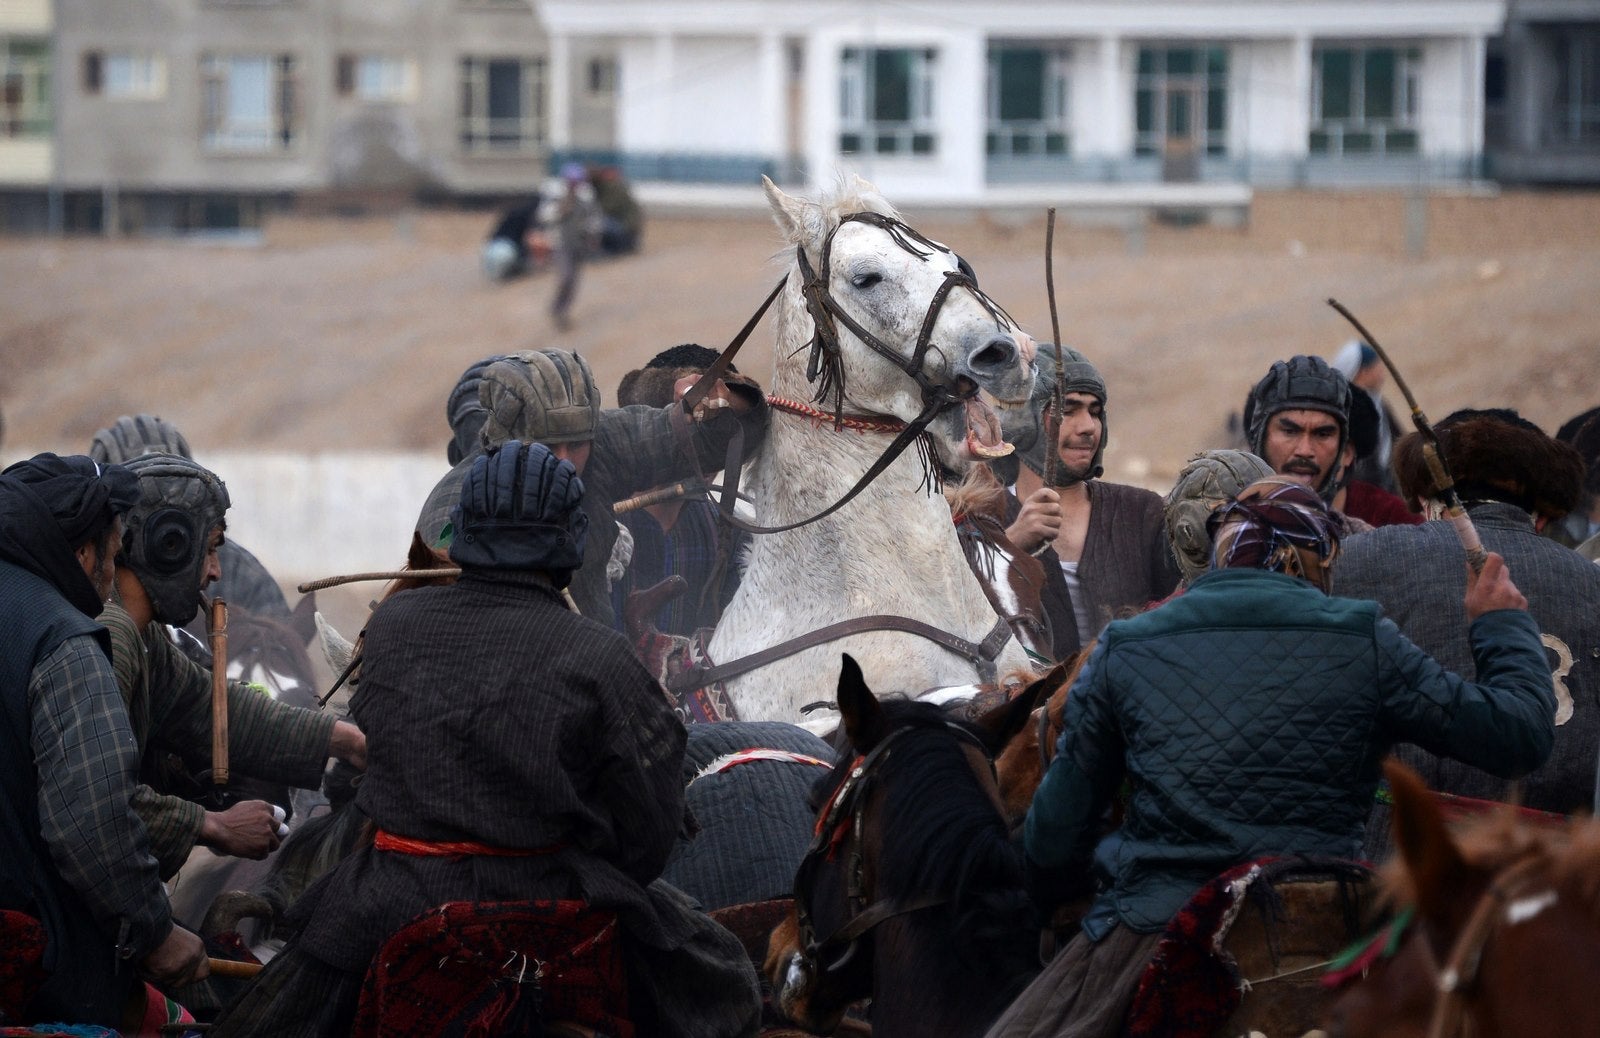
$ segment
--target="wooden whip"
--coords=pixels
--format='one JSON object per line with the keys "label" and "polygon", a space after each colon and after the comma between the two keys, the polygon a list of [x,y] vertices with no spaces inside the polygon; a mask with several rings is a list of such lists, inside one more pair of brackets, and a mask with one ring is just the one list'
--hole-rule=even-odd
{"label": "wooden whip", "polygon": [[212,659],[212,777],[214,785],[221,787],[229,782],[228,736],[227,623],[227,605],[219,596],[210,600],[209,637]]}
{"label": "wooden whip", "polygon": [[1065,386],[1063,351],[1065,347],[1061,344],[1053,272],[1053,245],[1056,216],[1056,207],[1048,207],[1045,252],[1045,274],[1053,340],[1057,352],[1055,384],[1045,430],[1047,445],[1044,456],[1043,486],[1055,488],[1058,462],[1058,444],[1061,414],[1064,408]]}
{"label": "wooden whip", "polygon": [[263,964],[231,960],[226,960],[212,957],[207,960],[210,976],[234,978],[253,978],[264,969]]}
{"label": "wooden whip", "polygon": [[680,481],[671,485],[650,490],[624,499],[615,503],[612,510],[614,514],[620,514],[688,496],[703,488],[700,483]]}
{"label": "wooden whip", "polygon": [[461,576],[461,568],[453,567],[366,572],[324,578],[299,584],[298,591],[303,594],[348,583],[379,580],[392,580],[417,577],[428,578],[452,578]]}

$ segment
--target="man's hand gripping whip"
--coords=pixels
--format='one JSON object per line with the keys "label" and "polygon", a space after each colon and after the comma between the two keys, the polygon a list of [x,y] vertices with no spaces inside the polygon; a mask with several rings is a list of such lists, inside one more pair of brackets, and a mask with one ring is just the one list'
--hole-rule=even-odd
{"label": "man's hand gripping whip", "polygon": [[225,786],[229,781],[227,671],[227,607],[225,601],[217,597],[211,599],[209,605],[209,639],[212,656],[212,780],[217,787]]}
{"label": "man's hand gripping whip", "polygon": [[1423,455],[1436,491],[1446,504],[1446,514],[1466,552],[1468,562],[1475,574],[1482,571],[1486,558],[1486,553],[1462,502],[1440,451],[1439,441],[1434,429],[1395,364],[1385,350],[1355,316],[1337,300],[1330,298],[1327,303],[1347,320],[1374,351],[1389,371],[1411,410],[1412,423],[1423,439]]}
{"label": "man's hand gripping whip", "polygon": [[1053,339],[1057,352],[1055,383],[1051,405],[1047,413],[1045,432],[1047,443],[1044,460],[1043,485],[1055,488],[1059,449],[1058,443],[1061,418],[1065,403],[1065,385],[1063,351],[1060,335],[1053,275],[1053,244],[1056,214],[1056,208],[1052,206],[1047,209],[1047,222],[1045,264],[1045,277]]}

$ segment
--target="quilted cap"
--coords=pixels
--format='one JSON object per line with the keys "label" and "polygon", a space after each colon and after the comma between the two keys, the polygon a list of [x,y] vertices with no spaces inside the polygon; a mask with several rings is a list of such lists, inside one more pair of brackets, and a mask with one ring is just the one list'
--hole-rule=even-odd
{"label": "quilted cap", "polygon": [[1252,483],[1273,476],[1272,470],[1262,459],[1245,451],[1220,449],[1206,451],[1192,457],[1181,471],[1164,501],[1164,523],[1171,550],[1186,584],[1211,567],[1212,543],[1206,521],[1218,506],[1232,499]]}

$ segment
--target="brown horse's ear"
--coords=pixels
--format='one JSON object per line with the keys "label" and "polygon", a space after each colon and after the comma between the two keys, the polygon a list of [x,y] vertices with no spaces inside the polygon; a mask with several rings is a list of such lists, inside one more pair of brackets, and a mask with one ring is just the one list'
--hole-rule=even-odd
{"label": "brown horse's ear", "polygon": [[1066,666],[1059,663],[1047,673],[1029,684],[1009,701],[990,710],[977,719],[975,724],[992,755],[997,755],[1028,722],[1033,711],[1047,698],[1050,691],[1065,678]]}
{"label": "brown horse's ear", "polygon": [[867,754],[883,737],[887,729],[887,722],[881,705],[866,683],[860,667],[847,652],[842,655],[842,667],[838,685],[837,700],[847,738],[858,753]]}
{"label": "brown horse's ear", "polygon": [[413,569],[428,569],[437,567],[436,557],[434,553],[424,540],[420,531],[414,531],[412,540],[408,550],[407,565]]}
{"label": "brown horse's ear", "polygon": [[1436,800],[1415,771],[1392,758],[1385,761],[1383,767],[1393,798],[1392,822],[1394,841],[1416,893],[1418,910],[1434,932],[1449,926],[1452,935],[1439,937],[1447,955],[1453,939],[1454,924],[1461,912],[1460,902],[1464,884],[1470,881],[1472,871],[1452,839]]}
{"label": "brown horse's ear", "polygon": [[290,628],[301,640],[301,644],[308,645],[318,634],[314,616],[317,610],[316,593],[313,591],[301,597],[291,612],[288,624]]}

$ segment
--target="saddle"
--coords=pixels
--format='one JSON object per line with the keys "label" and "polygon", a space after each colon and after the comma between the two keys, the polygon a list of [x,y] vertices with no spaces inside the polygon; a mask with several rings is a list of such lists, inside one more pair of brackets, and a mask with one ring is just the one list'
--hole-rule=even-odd
{"label": "saddle", "polygon": [[420,915],[387,939],[365,975],[352,1034],[356,1038],[441,1038],[445,1035],[479,1038],[507,1035],[591,1034],[599,1038],[633,1038],[616,914],[592,910],[583,901],[450,902]]}

